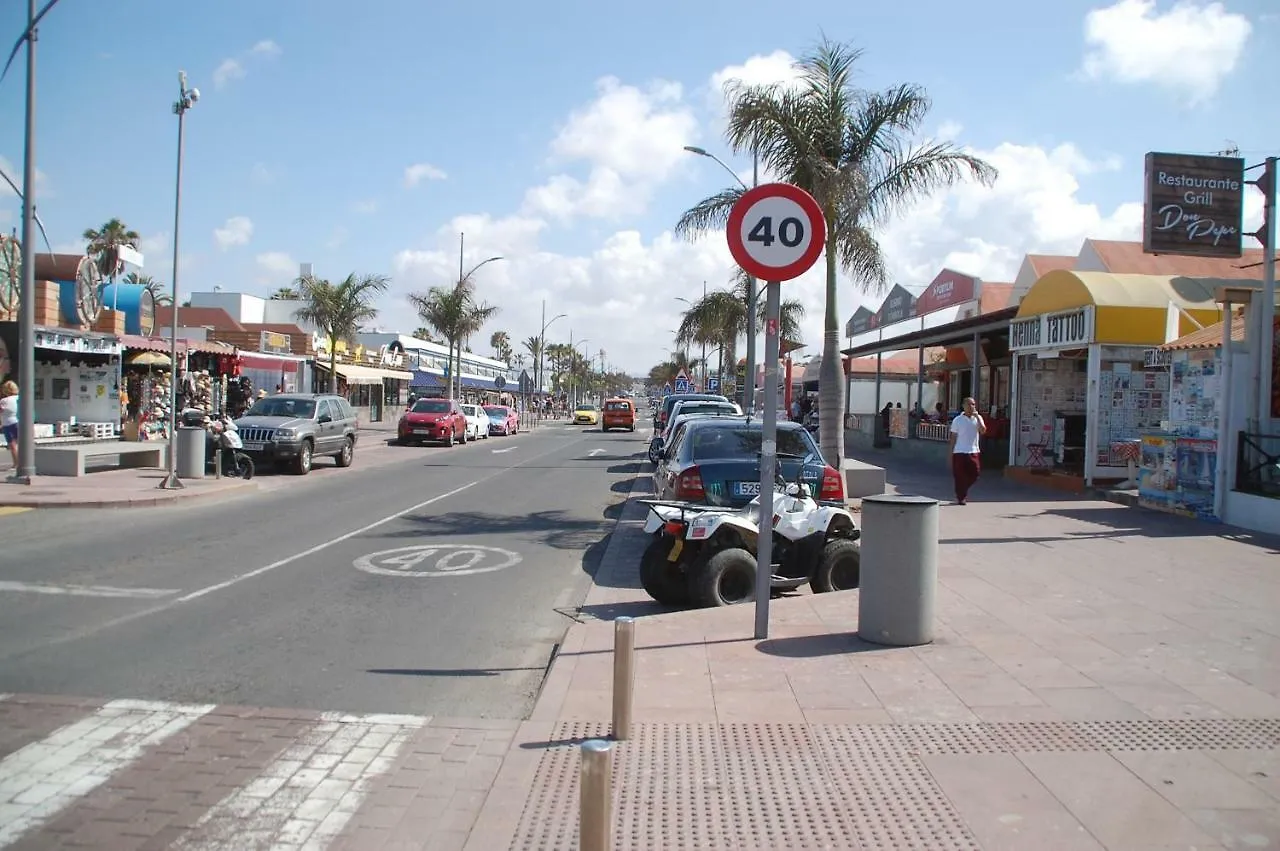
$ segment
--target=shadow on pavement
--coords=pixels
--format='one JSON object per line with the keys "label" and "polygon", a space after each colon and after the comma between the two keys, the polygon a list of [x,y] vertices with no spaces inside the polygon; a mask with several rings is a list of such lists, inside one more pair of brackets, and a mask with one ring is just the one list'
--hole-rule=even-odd
{"label": "shadow on pavement", "polygon": [[879,645],[860,639],[856,633],[828,633],[819,635],[765,639],[755,645],[756,650],[767,655],[782,658],[810,658],[857,653],[897,650],[902,648]]}
{"label": "shadow on pavement", "polygon": [[606,468],[606,472],[612,474],[620,474],[637,473],[639,470],[639,463],[645,459],[644,453],[639,453],[633,462],[621,464],[616,464]]}
{"label": "shadow on pavement", "polygon": [[635,476],[628,479],[621,479],[613,482],[609,487],[612,492],[624,494],[631,494],[636,482],[641,476]]}
{"label": "shadow on pavement", "polygon": [[634,601],[584,605],[578,609],[579,615],[604,621],[610,621],[620,617],[640,617],[670,613],[683,610],[679,608],[664,606],[651,599]]}
{"label": "shadow on pavement", "polygon": [[365,673],[374,674],[400,676],[429,677],[492,677],[511,672],[544,671],[544,667],[511,667],[509,668],[472,669],[465,668],[459,669],[414,669],[410,668],[366,669]]}
{"label": "shadow on pavement", "polygon": [[560,510],[548,510],[518,516],[490,514],[479,512],[458,512],[434,515],[406,515],[402,521],[412,524],[412,528],[380,533],[377,537],[390,538],[405,538],[489,535],[522,534],[534,536],[540,543],[559,549],[590,551],[603,545],[607,539],[607,532],[613,524],[602,520],[584,520],[575,518]]}

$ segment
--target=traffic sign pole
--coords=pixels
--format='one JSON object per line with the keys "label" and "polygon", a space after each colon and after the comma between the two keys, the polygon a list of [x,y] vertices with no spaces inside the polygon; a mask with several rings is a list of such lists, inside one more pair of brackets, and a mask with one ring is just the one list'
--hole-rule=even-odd
{"label": "traffic sign pole", "polygon": [[[764,364],[764,390],[760,463],[760,507],[755,596],[755,638],[760,641],[768,637],[772,565],[772,546],[775,475],[777,456],[777,435],[780,284],[805,274],[823,253],[826,240],[826,224],[821,208],[811,195],[794,185],[774,183],[756,187],[745,192],[731,210],[726,231],[730,252],[741,268],[752,276],[766,281],[766,326]],[[746,378],[753,383],[754,375]]]}

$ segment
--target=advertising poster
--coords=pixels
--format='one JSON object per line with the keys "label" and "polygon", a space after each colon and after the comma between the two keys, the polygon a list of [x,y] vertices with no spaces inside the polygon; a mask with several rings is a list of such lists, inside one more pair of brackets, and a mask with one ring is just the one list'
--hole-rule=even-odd
{"label": "advertising poster", "polygon": [[1142,436],[1141,470],[1139,476],[1139,504],[1166,511],[1172,509],[1177,491],[1177,440],[1173,435],[1149,434]]}
{"label": "advertising poster", "polygon": [[1176,508],[1201,519],[1214,519],[1214,498],[1217,467],[1217,440],[1181,438],[1177,440],[1177,483]]}

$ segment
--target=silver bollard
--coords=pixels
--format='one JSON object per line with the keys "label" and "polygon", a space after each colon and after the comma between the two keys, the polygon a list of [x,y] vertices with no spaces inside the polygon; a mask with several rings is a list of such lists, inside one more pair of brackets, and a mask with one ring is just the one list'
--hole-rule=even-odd
{"label": "silver bollard", "polygon": [[938,536],[938,501],[922,496],[886,494],[866,497],[862,502],[861,564],[858,609],[858,636],[865,641],[888,646],[918,646],[934,641]]}
{"label": "silver bollard", "polygon": [[613,743],[605,740],[594,739],[581,743],[579,843],[579,851],[611,851],[613,834],[611,796]]}
{"label": "silver bollard", "polygon": [[612,738],[616,741],[624,741],[629,738],[631,725],[635,667],[635,642],[634,619],[630,617],[619,617],[614,620],[615,628],[612,710]]}
{"label": "silver bollard", "polygon": [[220,446],[215,446],[214,457],[215,479],[220,480],[222,477],[222,460],[223,454]]}

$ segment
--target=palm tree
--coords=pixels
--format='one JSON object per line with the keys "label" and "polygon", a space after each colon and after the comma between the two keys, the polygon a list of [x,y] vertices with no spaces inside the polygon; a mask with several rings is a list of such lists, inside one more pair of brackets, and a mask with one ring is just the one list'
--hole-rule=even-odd
{"label": "palm tree", "polygon": [[381,275],[357,275],[353,272],[337,285],[309,274],[297,278],[294,282],[303,304],[294,314],[297,319],[314,324],[325,336],[328,342],[330,383],[331,392],[337,393],[336,348],[339,341],[352,342],[362,325],[377,317],[377,310],[371,303],[374,298],[387,290],[391,279]]}
{"label": "palm tree", "polygon": [[299,300],[300,296],[297,290],[292,287],[279,287],[270,297],[271,300]]}
{"label": "palm tree", "polygon": [[86,251],[89,256],[93,256],[103,277],[113,280],[120,268],[119,247],[126,246],[137,249],[140,241],[140,234],[130,229],[119,218],[112,218],[99,229],[86,229],[82,236],[88,243]]}
{"label": "palm tree", "polygon": [[[796,62],[800,77],[798,86],[732,84],[729,89],[730,107],[728,141],[736,153],[756,152],[763,167],[811,193],[823,208],[827,224],[825,255],[826,280],[823,355],[819,376],[820,440],[827,461],[838,468],[844,455],[842,419],[845,395],[839,350],[838,272],[843,270],[865,291],[881,291],[888,282],[883,252],[871,230],[918,199],[970,176],[987,185],[997,176],[991,165],[947,143],[913,141],[931,106],[926,90],[906,83],[880,91],[864,91],[853,86],[854,67],[862,52],[824,37],[816,48]],[[706,198],[684,213],[676,227],[679,234],[692,236],[723,225],[742,190],[728,189]]]}
{"label": "palm tree", "polygon": [[420,326],[414,330],[412,336],[418,339],[439,344],[443,342],[436,337],[435,333],[432,329],[425,326]]}
{"label": "palm tree", "polygon": [[497,331],[492,334],[490,340],[490,344],[495,353],[496,358],[510,366],[513,351],[511,345],[509,334],[504,331]]}
{"label": "palm tree", "polygon": [[[427,293],[411,294],[406,296],[424,323],[443,337],[449,349],[448,357],[449,389],[451,396],[456,396],[454,387],[461,389],[460,379],[462,346],[467,337],[478,332],[485,322],[497,312],[499,308],[486,304],[475,304],[473,297],[473,288],[467,279],[452,286],[431,288]],[[457,367],[454,358],[455,346],[457,350]]]}
{"label": "palm tree", "polygon": [[527,338],[523,341],[524,348],[531,354],[531,361],[534,367],[534,386],[540,391],[542,387],[539,366],[543,348],[543,340],[541,336],[535,335]]}
{"label": "palm tree", "polygon": [[151,293],[155,304],[161,306],[168,305],[173,301],[170,294],[164,292],[162,284],[151,276],[134,272],[128,272],[122,281],[127,284],[144,286]]}
{"label": "palm tree", "polygon": [[649,373],[650,382],[659,388],[670,382],[674,382],[677,376],[682,372],[690,375],[703,364],[699,358],[691,358],[685,350],[672,351],[669,359],[652,367]]}

